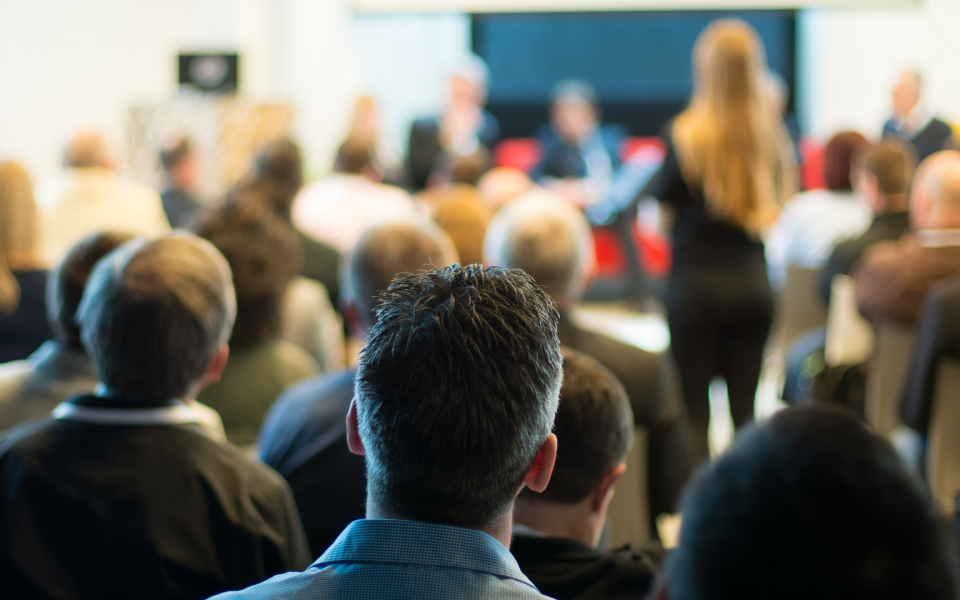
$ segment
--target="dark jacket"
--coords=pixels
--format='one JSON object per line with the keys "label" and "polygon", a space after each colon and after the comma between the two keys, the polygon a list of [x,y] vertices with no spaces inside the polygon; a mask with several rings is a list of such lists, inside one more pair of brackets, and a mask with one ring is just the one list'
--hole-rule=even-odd
{"label": "dark jacket", "polygon": [[883,126],[882,137],[894,136],[911,144],[916,151],[918,162],[922,161],[930,155],[941,150],[953,148],[956,146],[951,126],[939,119],[933,118],[925,128],[911,136],[905,136],[900,133],[892,119],[887,121]]}
{"label": "dark jacket", "polygon": [[20,288],[20,300],[17,308],[12,314],[6,315],[0,314],[0,363],[26,359],[46,341],[52,339],[53,333],[48,321],[45,306],[45,301],[48,273],[44,270],[32,270],[13,272]]}
{"label": "dark jacket", "polygon": [[[414,192],[425,188],[429,177],[437,166],[437,159],[442,153],[439,137],[442,117],[428,117],[415,120],[411,127],[408,146],[407,166],[409,173],[409,182]],[[499,123],[495,117],[487,111],[482,111],[483,121],[477,134],[480,145],[492,152],[494,146],[499,139],[500,131]]]}
{"label": "dark jacket", "polygon": [[177,189],[167,189],[161,193],[161,198],[163,209],[172,228],[191,229],[194,225],[198,218],[204,210],[204,206],[200,204],[190,192]]}
{"label": "dark jacket", "polygon": [[[545,177],[561,179],[566,178],[585,178],[588,174],[588,170],[585,152],[582,146],[571,145],[560,139],[550,126],[539,131],[537,137],[544,149],[544,156],[533,172],[532,177],[535,181]],[[627,129],[621,125],[611,124],[603,124],[597,129],[598,140],[609,158],[611,165],[611,173],[621,166],[621,161],[619,153],[620,147],[628,135]]]}

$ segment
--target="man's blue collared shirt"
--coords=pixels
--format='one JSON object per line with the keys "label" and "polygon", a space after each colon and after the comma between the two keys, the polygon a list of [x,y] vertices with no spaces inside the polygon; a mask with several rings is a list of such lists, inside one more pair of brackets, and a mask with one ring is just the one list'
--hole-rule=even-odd
{"label": "man's blue collared shirt", "polygon": [[384,599],[509,600],[541,600],[545,598],[522,572],[510,552],[492,536],[477,530],[414,521],[377,519],[353,521],[328,550],[305,572],[280,575],[241,591],[228,593],[215,597],[220,600],[327,600],[380,598]]}

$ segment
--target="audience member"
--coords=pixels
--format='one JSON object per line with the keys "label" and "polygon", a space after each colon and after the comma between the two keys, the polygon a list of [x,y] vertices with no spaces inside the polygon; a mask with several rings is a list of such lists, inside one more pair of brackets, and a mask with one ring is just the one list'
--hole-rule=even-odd
{"label": "audience member", "polygon": [[163,209],[172,227],[179,228],[190,228],[198,218],[204,206],[196,199],[195,192],[200,175],[200,164],[199,159],[189,139],[185,137],[176,137],[166,142],[160,152],[160,163],[163,173],[164,190],[161,195]]}
{"label": "audience member", "polygon": [[383,173],[383,182],[394,185],[405,185],[407,178],[406,169],[400,149],[381,143],[380,134],[380,113],[376,102],[371,96],[362,96],[356,100],[350,122],[349,130],[346,139],[366,145],[369,149],[374,162]]}
{"label": "audience member", "polygon": [[43,310],[47,273],[44,269],[41,254],[37,207],[34,202],[31,180],[22,166],[12,162],[0,162],[0,363],[25,359],[53,336]]}
{"label": "audience member", "polygon": [[534,184],[528,175],[519,169],[508,167],[495,167],[484,174],[477,182],[477,188],[487,201],[492,204],[494,208],[498,209],[535,188]]}
{"label": "audience member", "polygon": [[854,273],[858,308],[864,317],[875,323],[889,320],[912,324],[916,321],[926,294],[934,282],[960,272],[960,151],[942,151],[927,158],[918,168],[912,192],[910,216],[915,235],[905,236],[901,240],[881,243],[867,250]]}
{"label": "audience member", "polygon": [[772,321],[773,296],[768,279],[761,235],[773,222],[780,204],[794,194],[796,173],[785,127],[770,108],[763,81],[767,72],[762,42],[754,29],[743,21],[726,19],[713,22],[700,35],[694,49],[695,88],[689,107],[667,127],[665,161],[645,192],[675,210],[673,230],[673,267],[667,283],[666,302],[672,349],[681,376],[683,393],[693,427],[695,459],[708,457],[709,384],[716,375],[725,378],[733,421],[738,428],[751,421],[765,344]]}
{"label": "audience member", "polygon": [[93,392],[99,382],[95,369],[81,343],[80,329],[75,320],[75,314],[91,271],[101,258],[131,239],[127,234],[100,233],[89,236],[76,244],[67,254],[62,264],[49,277],[46,299],[47,317],[57,339],[46,342],[25,360],[0,365],[0,431],[30,419],[46,416],[61,402],[77,394]]}
{"label": "audience member", "polygon": [[522,570],[543,593],[559,600],[609,600],[642,598],[649,589],[656,571],[656,560],[629,546],[609,552],[600,552],[596,549],[603,529],[608,505],[614,494],[614,487],[626,469],[625,461],[633,441],[633,419],[626,393],[614,376],[594,359],[572,350],[564,349],[563,380],[554,432],[562,440],[549,487],[541,495],[523,490],[516,501],[514,535],[511,550]]}
{"label": "audience member", "polygon": [[399,275],[379,298],[377,317],[356,373],[355,397],[347,415],[347,438],[350,449],[365,456],[368,475],[367,519],[353,522],[307,572],[283,575],[226,598],[345,598],[387,596],[398,599],[443,598],[543,598],[507,550],[512,534],[512,514],[516,497],[525,486],[538,493],[547,488],[558,446],[552,431],[562,375],[561,358],[556,332],[558,316],[550,298],[522,271],[454,265],[423,273]]}
{"label": "audience member", "polygon": [[6,534],[0,541],[0,578],[7,596],[19,598],[199,598],[248,585],[274,574],[305,567],[310,557],[289,488],[275,472],[233,448],[207,437],[192,409],[182,402],[219,377],[228,357],[226,342],[234,318],[234,298],[228,265],[212,246],[184,233],[154,240],[129,242],[99,262],[93,270],[78,311],[81,334],[104,385],[94,395],[77,396],[60,405],[50,417],[14,428],[0,435],[0,514]]}
{"label": "audience member", "polygon": [[925,106],[921,101],[922,79],[919,72],[909,70],[902,72],[892,91],[893,115],[884,125],[882,133],[883,137],[896,137],[910,143],[915,150],[918,160],[922,161],[934,153],[946,149],[955,149],[957,144],[950,126],[934,116],[929,107]]}
{"label": "audience member", "polygon": [[553,298],[561,315],[558,334],[562,344],[596,358],[623,383],[632,406],[636,423],[645,427],[649,435],[649,471],[651,517],[676,511],[680,493],[694,466],[689,430],[673,364],[668,357],[646,351],[603,334],[585,329],[577,323],[575,306],[585,291],[594,262],[592,233],[582,212],[550,192],[538,192],[517,200],[503,209],[490,225],[485,246],[486,264],[522,269],[533,277]]}
{"label": "audience member", "polygon": [[490,157],[485,152],[479,151],[472,155],[460,157],[452,157],[446,160],[441,172],[436,173],[430,187],[418,195],[418,199],[429,207],[432,219],[451,237],[457,249],[462,264],[479,264],[483,262],[483,244],[487,227],[493,215],[493,208],[476,187],[481,176],[486,172]]}
{"label": "audience member", "polygon": [[200,225],[197,234],[208,240],[224,255],[232,270],[237,302],[237,316],[229,342],[231,357],[218,382],[206,388],[197,399],[221,413],[228,441],[244,446],[254,444],[267,411],[280,394],[292,384],[317,374],[320,370],[315,360],[301,348],[280,338],[282,328],[284,299],[289,284],[300,269],[300,249],[290,228],[263,203],[260,196],[251,190],[240,188],[232,193],[221,210],[210,214]]}
{"label": "audience member", "polygon": [[900,462],[890,445],[848,413],[822,406],[809,406],[780,412],[735,440],[732,448],[701,474],[685,495],[679,545],[665,560],[665,581],[656,597],[662,600],[801,600],[895,599],[942,600],[957,598],[952,561],[941,528],[934,515],[930,500]]}
{"label": "audience member", "polygon": [[854,191],[852,168],[854,154],[867,147],[867,140],[857,132],[848,131],[835,134],[828,143],[824,152],[824,177],[827,184],[827,190],[811,190],[800,193],[786,204],[766,241],[766,255],[772,279],[776,287],[783,287],[786,267],[791,265],[813,269],[822,269],[836,244],[863,234],[870,224],[871,206]]}
{"label": "audience member", "polygon": [[499,136],[499,124],[494,116],[484,110],[489,74],[486,64],[478,56],[472,56],[455,70],[450,79],[447,104],[441,116],[421,118],[414,121],[411,127],[408,146],[408,164],[410,184],[415,192],[427,187],[428,179],[438,165],[438,158],[447,153],[458,155],[469,155],[481,148],[491,151]]}
{"label": "audience member", "polygon": [[[279,398],[266,417],[258,442],[261,460],[274,468],[286,478],[294,494],[313,555],[321,555],[351,522],[364,517],[367,486],[363,458],[350,452],[347,443],[346,417],[353,397],[356,367],[339,373],[330,374],[305,381],[292,387]],[[400,273],[420,271],[432,265],[446,265],[458,262],[450,240],[434,227],[406,222],[395,222],[374,227],[363,235],[350,255],[345,278],[345,308],[358,336],[365,337],[376,321],[374,300],[378,292],[388,288],[393,278]]]}
{"label": "audience member", "polygon": [[161,199],[155,190],[121,178],[113,171],[114,165],[105,140],[99,133],[92,131],[79,131],[68,141],[64,154],[64,162],[69,171],[67,181],[50,188],[40,197],[41,225],[45,261],[51,265],[59,264],[66,252],[77,242],[88,235],[101,231],[118,231],[146,237],[158,236],[170,230],[169,223],[164,213]]}
{"label": "audience member", "polygon": [[326,243],[342,253],[348,253],[365,230],[380,222],[414,217],[418,214],[416,206],[410,196],[402,189],[380,183],[381,175],[372,160],[369,147],[361,143],[348,140],[339,148],[334,167],[334,174],[323,180],[304,187],[294,200],[292,209],[293,223],[302,231],[316,240]]}
{"label": "audience member", "polygon": [[912,149],[900,142],[889,140],[863,150],[856,158],[852,173],[855,180],[855,187],[858,195],[866,200],[874,215],[873,221],[867,230],[858,238],[842,242],[835,247],[821,273],[821,293],[828,304],[833,277],[838,274],[849,275],[866,249],[880,242],[899,239],[909,228],[908,202],[910,183],[916,165]]}

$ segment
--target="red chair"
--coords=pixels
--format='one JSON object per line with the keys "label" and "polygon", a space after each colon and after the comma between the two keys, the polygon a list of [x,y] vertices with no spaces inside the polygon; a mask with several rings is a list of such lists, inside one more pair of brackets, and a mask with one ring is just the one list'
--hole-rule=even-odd
{"label": "red chair", "polygon": [[800,140],[799,144],[801,167],[801,185],[804,190],[817,189],[825,189],[827,186],[823,175],[824,159],[824,147],[815,139],[809,136],[803,136]]}

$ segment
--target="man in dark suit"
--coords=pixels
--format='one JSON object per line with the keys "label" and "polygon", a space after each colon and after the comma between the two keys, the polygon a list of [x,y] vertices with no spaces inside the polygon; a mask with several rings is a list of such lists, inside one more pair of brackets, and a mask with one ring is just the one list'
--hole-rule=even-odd
{"label": "man in dark suit", "polygon": [[[346,417],[354,392],[355,367],[342,372],[318,377],[296,385],[280,396],[269,412],[261,429],[258,444],[261,460],[274,468],[287,479],[295,496],[313,556],[320,556],[349,523],[365,516],[366,478],[363,458],[349,451],[346,440]],[[346,315],[359,335],[365,335],[376,320],[374,298],[378,291],[386,289],[397,273],[418,271],[428,264],[445,265],[458,261],[452,243],[438,230],[403,222],[375,226],[363,235],[349,259],[344,288]]]}
{"label": "man in dark suit", "polygon": [[233,447],[212,439],[201,426],[192,401],[203,387],[218,378],[228,359],[227,341],[235,315],[235,300],[228,263],[211,245],[187,234],[173,234],[153,241],[130,241],[101,260],[93,270],[77,313],[83,340],[103,384],[92,394],[76,396],[58,406],[48,418],[23,424],[0,435],[0,517],[5,534],[0,537],[0,577],[6,597],[27,599],[136,598],[199,599],[309,565],[309,552],[290,489],[278,474]]}
{"label": "man in dark suit", "polygon": [[657,558],[629,546],[604,553],[596,549],[603,529],[606,512],[617,482],[626,469],[625,461],[633,439],[633,417],[624,388],[610,372],[594,359],[565,347],[563,368],[564,378],[553,432],[564,441],[555,464],[551,484],[543,493],[521,492],[515,506],[513,543],[511,549],[521,569],[545,595],[561,600],[609,600],[642,598],[649,589],[657,570]]}
{"label": "man in dark suit", "polygon": [[160,152],[160,162],[163,173],[165,187],[161,194],[161,198],[164,211],[172,228],[189,228],[203,210],[203,206],[197,199],[194,192],[200,175],[199,159],[188,138],[184,137],[177,137],[166,142]]}
{"label": "man in dark suit", "polygon": [[485,263],[526,270],[553,297],[561,314],[558,334],[562,344],[591,356],[611,371],[626,389],[636,423],[647,428],[649,440],[650,504],[652,520],[659,514],[675,512],[680,493],[694,467],[687,420],[674,367],[667,356],[646,351],[603,334],[585,329],[578,324],[574,308],[585,290],[594,261],[591,229],[581,211],[549,192],[535,192],[503,208],[488,227],[485,243]]}
{"label": "man in dark suit", "polygon": [[909,228],[908,199],[910,183],[916,163],[911,148],[900,141],[888,140],[859,153],[854,159],[852,178],[858,195],[867,201],[874,213],[875,217],[869,228],[860,237],[840,243],[834,249],[821,273],[821,292],[828,306],[833,276],[840,274],[849,275],[866,249],[880,242],[899,239]]}
{"label": "man in dark suit", "polygon": [[920,74],[914,71],[905,71],[901,75],[892,93],[894,115],[884,124],[882,137],[894,136],[911,143],[916,151],[918,160],[922,161],[932,154],[941,150],[955,148],[956,144],[951,127],[946,123],[936,117],[920,103],[922,80]]}

